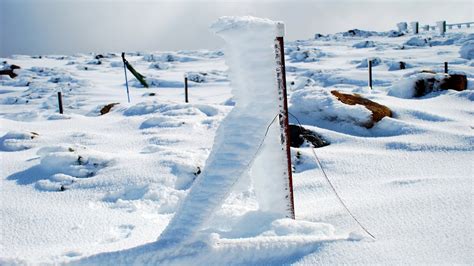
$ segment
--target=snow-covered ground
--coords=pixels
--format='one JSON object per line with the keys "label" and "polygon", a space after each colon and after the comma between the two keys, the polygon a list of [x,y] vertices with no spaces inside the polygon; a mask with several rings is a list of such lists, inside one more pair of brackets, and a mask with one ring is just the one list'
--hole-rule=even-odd
{"label": "snow-covered ground", "polygon": [[[455,29],[442,37],[433,32],[392,37],[385,33],[355,32],[356,36],[343,33],[286,43],[286,57],[290,110],[307,128],[316,131],[332,144],[316,150],[322,164],[339,193],[354,214],[375,237],[375,241],[365,235],[342,207],[322,175],[309,147],[292,148],[296,222],[260,211],[251,176],[248,172],[233,186],[232,192],[200,233],[200,241],[153,261],[162,264],[232,264],[459,263],[472,264],[474,101],[474,62],[472,58],[474,35],[471,29]],[[146,76],[152,87],[146,90],[129,74],[131,103],[127,103],[122,61],[118,53],[91,54],[35,56],[15,56],[1,59],[3,65],[14,64],[22,66],[15,79],[1,76],[0,89],[1,237],[0,264],[83,262],[99,264],[115,264],[113,258],[124,250],[130,254],[153,249],[153,244],[163,231],[203,169],[211,149],[217,129],[234,105],[224,55],[222,51],[177,51],[179,52],[128,53],[127,58],[136,69]],[[403,98],[393,91],[406,89],[408,79],[421,70],[443,71],[443,62],[449,62],[450,72],[467,74],[469,90],[435,92],[420,98]],[[334,89],[361,94],[392,109],[395,117],[383,119],[370,129],[360,126],[368,114],[361,106],[343,106],[328,92]],[[367,58],[375,58],[373,91],[367,88]],[[184,103],[183,77],[186,72],[190,78],[189,103]],[[58,114],[57,91],[63,93],[64,115]],[[100,108],[111,103],[117,103],[108,114],[100,116]],[[399,60],[406,63],[407,69],[398,70]],[[254,139],[264,132],[255,132]]]}

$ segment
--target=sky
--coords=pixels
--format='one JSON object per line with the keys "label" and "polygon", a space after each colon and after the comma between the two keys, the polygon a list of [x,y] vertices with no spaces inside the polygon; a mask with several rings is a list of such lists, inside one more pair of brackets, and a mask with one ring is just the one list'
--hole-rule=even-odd
{"label": "sky", "polygon": [[445,20],[450,23],[474,21],[474,1],[384,0],[368,0],[364,1],[352,0],[292,0],[262,0],[221,1],[189,0],[151,0],[147,1],[135,0],[120,0],[116,1],[104,0],[95,1],[85,0],[0,0],[0,56],[4,57],[14,54],[25,54],[34,55],[47,54],[102,53],[107,52],[200,49],[217,49],[224,45],[222,41],[208,30],[210,24],[221,16],[235,16],[250,15],[284,21],[286,26],[286,39],[291,40],[311,38],[316,33],[334,33],[356,28],[380,31],[385,31],[396,28],[396,23],[403,21],[419,21],[421,25],[427,24],[434,25],[436,21]]}

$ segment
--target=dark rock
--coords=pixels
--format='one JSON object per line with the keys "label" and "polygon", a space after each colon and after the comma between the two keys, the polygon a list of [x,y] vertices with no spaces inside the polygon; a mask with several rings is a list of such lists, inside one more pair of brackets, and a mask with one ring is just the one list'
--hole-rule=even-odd
{"label": "dark rock", "polygon": [[[6,69],[0,70],[0,75],[7,75],[11,78],[14,78],[18,75],[13,71],[16,69],[20,69],[21,67],[17,65],[11,64],[13,65],[9,65]],[[6,65],[6,60],[5,63]]]}
{"label": "dark rock", "polygon": [[120,104],[118,103],[111,103],[109,104],[108,104],[101,108],[103,109],[100,110],[100,114],[103,115],[108,113],[112,108],[113,107],[116,105]]}
{"label": "dark rock", "polygon": [[400,61],[399,64],[400,69],[402,70],[406,68],[406,63],[402,61]]}
{"label": "dark rock", "polygon": [[414,88],[414,97],[421,97],[435,91],[447,90],[450,89],[458,91],[462,91],[467,89],[467,79],[466,75],[460,74],[453,74],[449,75],[447,74],[441,79],[435,77],[434,72],[422,71],[427,74],[428,74],[415,81]]}
{"label": "dark rock", "polygon": [[450,89],[458,91],[462,91],[467,89],[467,79],[466,75],[460,74],[450,74],[442,80],[441,79],[440,85],[440,89],[445,90]]}
{"label": "dark rock", "polygon": [[404,33],[399,31],[393,30],[392,30],[388,32],[387,35],[389,37],[400,37],[405,35]]}
{"label": "dark rock", "polygon": [[379,121],[384,117],[392,117],[392,112],[389,108],[385,106],[372,101],[361,96],[356,94],[349,94],[341,93],[335,90],[330,92],[339,99],[338,100],[345,104],[354,105],[358,104],[362,105],[372,112],[372,117],[371,121],[364,125],[367,129],[373,127],[375,123]]}
{"label": "dark rock", "polygon": [[330,143],[322,138],[321,136],[314,132],[304,128],[304,127],[297,125],[291,124],[289,125],[290,141],[290,146],[293,147],[299,147],[303,144],[305,140],[311,143],[316,148],[323,147],[329,145]]}
{"label": "dark rock", "polygon": [[326,36],[319,33],[317,33],[314,35],[314,39],[319,39],[325,37],[326,37]]}

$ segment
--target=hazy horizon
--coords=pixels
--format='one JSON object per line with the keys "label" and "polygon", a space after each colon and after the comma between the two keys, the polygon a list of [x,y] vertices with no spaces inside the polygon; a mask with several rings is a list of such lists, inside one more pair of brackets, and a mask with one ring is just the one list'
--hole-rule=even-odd
{"label": "hazy horizon", "polygon": [[220,16],[229,15],[250,15],[284,21],[287,29],[286,36],[287,40],[306,39],[311,38],[316,33],[334,33],[356,28],[380,31],[395,29],[395,24],[401,21],[419,21],[421,25],[426,24],[434,25],[436,21],[445,20],[449,23],[472,21],[474,16],[472,2],[468,1],[453,2],[409,1],[394,2],[390,1],[356,1],[342,0],[334,2],[322,1],[243,1],[239,2],[227,1],[222,2],[206,1],[121,1],[117,2],[107,1],[92,2],[88,1],[65,1],[1,0],[0,5],[0,56],[8,56],[14,54],[69,54],[91,52],[99,52],[214,49],[222,47],[222,41],[208,30],[208,26]]}

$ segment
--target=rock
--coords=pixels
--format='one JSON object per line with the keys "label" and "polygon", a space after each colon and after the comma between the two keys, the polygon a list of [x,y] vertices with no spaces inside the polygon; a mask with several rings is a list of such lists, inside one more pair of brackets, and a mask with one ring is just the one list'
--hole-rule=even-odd
{"label": "rock", "polygon": [[111,110],[113,106],[120,104],[118,103],[112,103],[108,104],[101,108],[100,113],[102,115],[107,114]]}
{"label": "rock", "polygon": [[329,145],[330,143],[322,138],[322,137],[314,132],[307,129],[303,127],[298,125],[291,124],[289,125],[290,137],[290,146],[293,147],[300,147],[304,142],[306,140],[312,144],[316,148],[323,147]]}
{"label": "rock", "polygon": [[458,91],[462,91],[467,89],[467,79],[466,75],[460,74],[451,74],[441,80],[440,85],[440,89],[445,90],[450,89]]}
{"label": "rock", "polygon": [[207,73],[203,72],[188,72],[187,75],[188,80],[191,81],[198,83],[202,83],[206,81],[206,79]]}
{"label": "rock", "polygon": [[394,61],[396,62],[391,62],[389,65],[389,69],[387,70],[391,71],[402,70],[408,68],[412,67],[411,66],[406,64],[405,62],[401,61]]}
{"label": "rock", "polygon": [[396,30],[392,30],[388,32],[387,35],[388,37],[392,37],[392,38],[396,37],[400,37],[405,35],[404,33]]}
{"label": "rock", "polygon": [[317,32],[314,36],[314,39],[318,39],[323,38],[328,36],[318,33]]}
{"label": "rock", "polygon": [[372,101],[361,96],[356,94],[349,94],[341,93],[335,90],[330,92],[339,99],[339,101],[345,104],[352,105],[360,104],[364,106],[372,112],[372,117],[371,121],[364,125],[367,129],[373,127],[375,123],[379,121],[384,117],[392,117],[392,112],[389,108],[385,106]]}
{"label": "rock", "polygon": [[373,31],[368,31],[357,29],[353,29],[343,33],[342,36],[347,37],[365,37],[376,36],[378,35],[377,32]]}
{"label": "rock", "polygon": [[[5,69],[1,70],[0,71],[0,75],[7,75],[11,78],[14,78],[18,75],[13,71],[16,69],[20,69],[20,66],[18,66],[13,64],[8,66]],[[6,61],[5,62],[6,64]]]}
{"label": "rock", "polygon": [[438,91],[451,89],[458,91],[462,91],[467,89],[467,79],[466,75],[460,74],[454,74],[450,75],[446,74],[443,78],[439,78],[434,74],[426,73],[425,76],[421,77],[415,81],[414,88],[414,97],[421,97],[426,95],[434,91]]}

